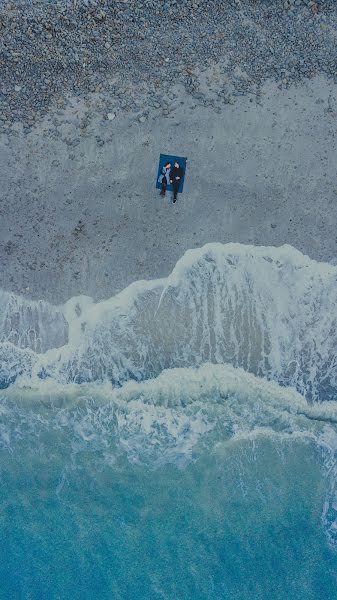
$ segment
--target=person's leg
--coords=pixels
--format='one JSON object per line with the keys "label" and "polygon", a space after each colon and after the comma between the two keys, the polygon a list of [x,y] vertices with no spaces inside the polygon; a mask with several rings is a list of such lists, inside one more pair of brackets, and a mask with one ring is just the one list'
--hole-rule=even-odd
{"label": "person's leg", "polygon": [[179,183],[174,183],[173,186],[173,190],[174,196],[173,201],[175,202],[177,199],[177,195],[179,188]]}
{"label": "person's leg", "polygon": [[167,184],[166,177],[164,177],[162,181],[161,188],[161,190],[160,195],[165,196],[166,192]]}

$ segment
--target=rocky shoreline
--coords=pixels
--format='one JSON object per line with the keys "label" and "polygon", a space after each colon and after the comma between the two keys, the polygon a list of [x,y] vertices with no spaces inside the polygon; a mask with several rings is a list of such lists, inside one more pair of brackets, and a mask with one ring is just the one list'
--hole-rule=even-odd
{"label": "rocky shoreline", "polygon": [[[336,43],[337,5],[334,0],[283,0],[267,3],[257,0],[181,0],[166,0],[163,4],[153,0],[79,0],[52,2],[36,0],[11,2],[0,5],[1,52],[0,57],[0,133],[8,134],[20,127],[27,133],[51,109],[64,109],[69,94],[83,100],[97,94],[96,111],[110,121],[121,111],[135,113],[140,122],[145,122],[150,111],[156,111],[163,116],[169,116],[179,105],[179,95],[173,90],[174,84],[181,84],[197,104],[221,111],[224,104],[234,103],[237,96],[248,95],[258,102],[262,84],[269,79],[277,80],[280,88],[322,74],[336,82],[337,47]],[[81,128],[85,130],[87,123],[84,118]]]}

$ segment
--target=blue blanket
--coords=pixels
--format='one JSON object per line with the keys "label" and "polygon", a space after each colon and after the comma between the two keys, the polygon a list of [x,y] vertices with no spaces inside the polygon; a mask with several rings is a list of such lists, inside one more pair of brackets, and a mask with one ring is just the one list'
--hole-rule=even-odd
{"label": "blue blanket", "polygon": [[[168,162],[170,162],[173,168],[175,160],[177,161],[183,169],[185,174],[181,181],[179,188],[179,194],[183,191],[185,176],[186,176],[186,170],[187,158],[173,155],[160,154],[157,178],[156,181],[156,188],[161,189],[161,183],[157,182],[162,171],[163,166]],[[167,187],[168,191],[172,191],[172,185],[170,183]]]}

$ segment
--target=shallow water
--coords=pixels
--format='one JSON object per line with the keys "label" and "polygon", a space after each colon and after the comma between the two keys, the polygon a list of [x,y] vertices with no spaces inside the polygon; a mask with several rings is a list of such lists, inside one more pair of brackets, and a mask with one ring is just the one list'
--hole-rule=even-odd
{"label": "shallow water", "polygon": [[289,247],[278,249],[213,245],[186,255],[168,280],[137,283],[121,295],[97,305],[85,297],[70,300],[63,308],[25,301],[5,293],[1,294],[0,395],[0,598],[35,599],[243,599],[337,599],[337,415],[335,329],[337,310],[336,267],[315,263]]}
{"label": "shallow water", "polygon": [[297,393],[228,366],[204,365],[199,371],[179,369],[163,373],[157,380],[130,384],[114,392],[105,388],[74,386],[51,395],[50,388],[33,391],[9,389],[1,400],[1,563],[2,598],[277,598],[336,598],[337,553],[334,548],[336,520],[335,462],[333,446],[337,443],[337,409],[332,402],[312,407]]}

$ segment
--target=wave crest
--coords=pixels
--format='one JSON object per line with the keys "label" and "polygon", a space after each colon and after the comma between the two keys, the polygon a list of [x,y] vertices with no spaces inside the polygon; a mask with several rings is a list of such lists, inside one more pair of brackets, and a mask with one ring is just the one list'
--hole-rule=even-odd
{"label": "wave crest", "polygon": [[[148,282],[136,282],[110,300],[94,304],[88,297],[73,298],[61,308],[43,306],[39,313],[38,328],[22,310],[13,330],[21,340],[21,331],[28,331],[27,319],[36,338],[42,338],[41,350],[29,342],[27,333],[23,347],[30,347],[35,353],[32,368],[25,371],[26,379],[51,377],[54,381],[65,383],[75,382],[112,381],[114,385],[120,385],[128,379],[142,380],[156,376],[165,369],[180,367],[196,367],[205,362],[216,364],[227,363],[284,385],[293,386],[308,399],[319,400],[337,398],[337,360],[335,350],[337,346],[337,267],[313,261],[290,246],[269,248],[231,244],[209,244],[200,249],[189,251],[180,259],[169,278]],[[9,363],[10,378],[3,375],[3,381],[13,381],[13,361]],[[10,334],[6,337],[19,347],[14,336]],[[23,372],[18,366],[17,375]]]}

